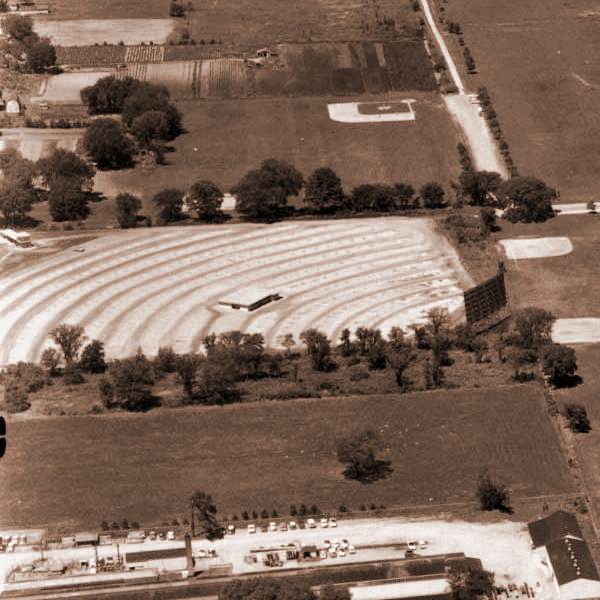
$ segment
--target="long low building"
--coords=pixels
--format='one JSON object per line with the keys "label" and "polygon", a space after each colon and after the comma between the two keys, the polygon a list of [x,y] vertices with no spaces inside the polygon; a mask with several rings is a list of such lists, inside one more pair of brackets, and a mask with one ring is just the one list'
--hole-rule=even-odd
{"label": "long low building", "polygon": [[540,556],[542,563],[548,566],[553,577],[557,591],[562,600],[583,600],[600,598],[600,577],[589,548],[584,538],[576,518],[573,514],[563,511],[557,511],[550,516],[528,523],[529,531],[533,546]]}

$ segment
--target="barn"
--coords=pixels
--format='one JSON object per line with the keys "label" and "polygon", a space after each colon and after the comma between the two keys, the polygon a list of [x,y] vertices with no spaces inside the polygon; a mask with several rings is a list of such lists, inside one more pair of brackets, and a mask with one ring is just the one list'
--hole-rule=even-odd
{"label": "barn", "polygon": [[575,516],[565,511],[558,511],[546,517],[539,519],[528,524],[532,545],[541,558],[541,562],[548,567],[554,580],[555,585],[562,600],[579,600],[600,598],[600,577],[587,543],[584,539],[579,525]]}

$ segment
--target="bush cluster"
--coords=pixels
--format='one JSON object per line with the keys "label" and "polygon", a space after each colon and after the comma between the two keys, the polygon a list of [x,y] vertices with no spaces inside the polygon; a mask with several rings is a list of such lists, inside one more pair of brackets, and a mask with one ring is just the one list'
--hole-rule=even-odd
{"label": "bush cluster", "polygon": [[509,146],[505,138],[498,120],[497,114],[493,107],[492,101],[487,88],[483,86],[478,89],[478,98],[484,115],[491,130],[493,136],[503,157],[506,166],[509,172],[512,177],[517,177],[519,173],[510,152]]}

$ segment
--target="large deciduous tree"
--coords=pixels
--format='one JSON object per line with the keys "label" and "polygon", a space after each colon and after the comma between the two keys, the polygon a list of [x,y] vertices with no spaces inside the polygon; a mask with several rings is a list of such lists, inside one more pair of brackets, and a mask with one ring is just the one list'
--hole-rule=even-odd
{"label": "large deciduous tree", "polygon": [[211,496],[203,491],[195,491],[192,495],[190,500],[191,514],[191,524],[192,536],[196,535],[196,523],[199,527],[200,533],[209,540],[213,540],[222,538],[224,532],[217,519],[217,508]]}
{"label": "large deciduous tree", "polygon": [[498,189],[497,195],[501,205],[506,208],[505,217],[514,222],[542,222],[554,216],[554,211],[552,207],[558,196],[556,190],[547,186],[543,181],[532,177],[514,177],[503,183]]}
{"label": "large deciduous tree", "polygon": [[491,194],[497,191],[502,182],[500,174],[496,172],[484,171],[472,171],[468,170],[462,172],[459,179],[462,191],[469,199],[471,204],[478,205],[483,205],[490,204],[493,199]]}
{"label": "large deciduous tree", "polygon": [[438,182],[430,182],[423,185],[420,189],[419,193],[425,208],[443,208],[447,204],[445,200],[445,193],[443,188]]}
{"label": "large deciduous tree", "polygon": [[511,512],[509,491],[505,485],[492,479],[487,469],[483,469],[479,476],[477,490],[477,496],[482,510],[487,511],[498,510],[502,512]]}
{"label": "large deciduous tree", "polygon": [[294,167],[286,162],[273,159],[267,159],[261,164],[260,168],[248,172],[231,191],[238,197],[237,211],[249,219],[266,220],[273,220],[282,217],[288,208],[288,198],[297,195],[304,185],[302,174]]}
{"label": "large deciduous tree", "polygon": [[130,411],[144,411],[157,405],[158,401],[152,394],[152,388],[155,380],[155,376],[152,364],[146,357],[140,348],[134,357],[121,360],[113,360],[109,366],[109,374],[111,378],[113,397],[104,399],[108,408],[120,407]]}
{"label": "large deciduous tree", "polygon": [[86,337],[85,332],[82,326],[63,323],[54,328],[50,333],[51,340],[60,348],[65,362],[67,366],[71,366],[77,359],[81,348]]}
{"label": "large deciduous tree", "polygon": [[187,198],[187,203],[190,209],[195,211],[200,220],[210,223],[222,222],[226,218],[225,214],[221,209],[223,198],[223,193],[219,187],[211,181],[202,180],[193,184],[190,189]]}
{"label": "large deciduous tree", "polygon": [[169,223],[177,221],[182,219],[183,215],[182,211],[184,194],[181,190],[174,188],[167,188],[154,195],[152,201],[159,210],[159,216],[162,222]]}
{"label": "large deciduous tree", "polygon": [[307,349],[307,353],[310,358],[313,370],[318,371],[329,371],[335,366],[331,358],[331,342],[323,332],[313,328],[301,332],[300,339],[305,345]]}
{"label": "large deciduous tree", "polygon": [[163,142],[169,139],[171,135],[169,120],[164,112],[156,110],[150,110],[134,118],[131,125],[131,132],[138,142],[144,148],[152,148],[158,142]]}
{"label": "large deciduous tree", "polygon": [[100,169],[119,169],[133,166],[133,146],[130,140],[126,135],[122,127],[116,120],[108,118],[101,118],[93,121],[87,129],[82,142],[85,150]]}
{"label": "large deciduous tree", "polygon": [[355,480],[365,484],[369,484],[386,477],[392,472],[390,461],[378,459],[376,453],[384,448],[384,443],[380,436],[372,430],[365,430],[355,432],[339,440],[337,444],[337,455],[339,462],[346,465],[343,473],[346,478]]}
{"label": "large deciduous tree", "polygon": [[95,171],[92,166],[73,152],[60,148],[56,148],[49,156],[40,159],[37,163],[37,169],[42,181],[46,186],[51,187],[53,182],[58,179],[67,179],[72,181],[81,188],[88,191],[92,189]]}
{"label": "large deciduous tree", "polygon": [[42,73],[49,67],[53,66],[56,62],[56,51],[54,47],[48,39],[42,39],[31,44],[26,53],[28,68],[35,73]]}
{"label": "large deciduous tree", "polygon": [[117,211],[117,218],[120,228],[135,228],[137,223],[137,217],[142,205],[141,200],[135,195],[127,193],[120,193],[115,199]]}
{"label": "large deciduous tree", "polygon": [[304,200],[310,209],[319,213],[332,213],[344,208],[345,201],[345,197],[340,178],[337,175],[331,168],[323,167],[315,170],[307,180],[306,185]]}

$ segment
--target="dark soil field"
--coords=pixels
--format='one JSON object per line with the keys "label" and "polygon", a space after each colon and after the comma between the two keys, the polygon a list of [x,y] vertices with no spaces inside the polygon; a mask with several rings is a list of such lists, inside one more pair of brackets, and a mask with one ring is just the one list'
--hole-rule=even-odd
{"label": "dark soil field", "polygon": [[446,7],[447,17],[462,24],[465,39],[477,63],[480,76],[466,80],[473,89],[482,84],[488,87],[514,159],[521,172],[538,176],[560,189],[563,202],[596,200],[600,176],[596,158],[600,150],[600,142],[597,131],[600,126],[600,48],[597,42],[600,31],[600,22],[597,2],[590,0],[566,3],[560,0],[511,2],[452,0]]}
{"label": "dark soil field", "polygon": [[[573,485],[540,389],[529,385],[465,391],[445,391],[397,396],[376,396],[261,403],[224,407],[157,411],[146,415],[121,415],[33,420],[10,424],[8,452],[0,464],[3,493],[0,499],[0,526],[95,527],[102,521],[126,518],[150,525],[186,515],[186,500],[196,488],[211,492],[224,515],[274,507],[284,514],[291,503],[317,504],[322,510],[335,509],[343,503],[355,510],[361,502],[395,506],[472,501],[480,468],[486,466],[512,489],[515,497],[569,492]],[[368,486],[344,480],[335,455],[335,439],[359,427],[380,431],[388,446],[383,456],[391,460],[394,471],[388,479]]]}
{"label": "dark soil field", "polygon": [[100,3],[96,0],[52,0],[50,18],[55,19],[115,19],[138,18],[168,18],[170,0],[104,0]]}
{"label": "dark soil field", "polygon": [[[417,116],[414,122],[351,124],[335,122],[329,118],[326,98],[215,101],[180,103],[187,132],[174,142],[175,152],[167,154],[168,164],[148,171],[138,167],[133,170],[99,173],[96,179],[96,188],[110,197],[121,191],[129,191],[147,198],[164,188],[175,186],[185,188],[200,179],[211,179],[225,190],[229,189],[249,170],[257,167],[262,160],[273,157],[291,162],[307,176],[317,167],[329,166],[339,174],[347,191],[361,183],[407,181],[418,187],[429,180],[437,180],[448,188],[450,180],[458,178],[458,163],[456,157],[457,132],[437,94],[409,93],[417,102],[413,105]],[[111,201],[93,204],[89,227],[98,226],[115,219]],[[409,97],[399,94],[385,97],[386,101]],[[374,100],[378,98],[362,96],[359,100]],[[147,215],[153,208],[147,204],[144,209]]]}

